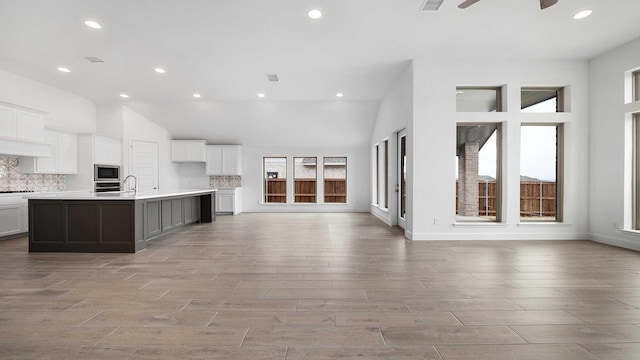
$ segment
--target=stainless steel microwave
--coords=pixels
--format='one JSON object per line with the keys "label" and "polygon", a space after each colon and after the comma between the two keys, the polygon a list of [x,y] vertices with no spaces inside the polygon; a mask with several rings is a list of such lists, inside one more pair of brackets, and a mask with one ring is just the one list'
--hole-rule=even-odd
{"label": "stainless steel microwave", "polygon": [[94,164],[94,181],[120,181],[120,167],[113,165],[104,165]]}

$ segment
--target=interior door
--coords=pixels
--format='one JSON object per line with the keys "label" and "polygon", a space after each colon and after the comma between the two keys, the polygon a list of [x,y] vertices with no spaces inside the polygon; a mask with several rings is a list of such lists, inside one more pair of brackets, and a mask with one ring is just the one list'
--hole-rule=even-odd
{"label": "interior door", "polygon": [[406,128],[398,133],[398,152],[397,150],[398,158],[398,175],[397,179],[398,183],[397,185],[398,213],[398,224],[401,228],[406,229],[406,190],[407,188],[406,183],[407,151],[407,143]]}
{"label": "interior door", "polygon": [[[149,192],[157,190],[159,187],[159,169],[158,143],[142,141],[132,141],[132,154],[130,174],[136,176],[137,180],[138,190]],[[125,190],[129,188],[129,183],[134,180],[128,180]]]}

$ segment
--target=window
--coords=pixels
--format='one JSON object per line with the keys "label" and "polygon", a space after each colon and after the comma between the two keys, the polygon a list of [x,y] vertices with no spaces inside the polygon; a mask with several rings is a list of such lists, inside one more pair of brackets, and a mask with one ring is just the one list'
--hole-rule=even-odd
{"label": "window", "polygon": [[383,142],[384,146],[384,184],[384,208],[389,208],[388,184],[388,139]]}
{"label": "window", "polygon": [[388,140],[384,140],[381,144],[377,146],[377,158],[376,162],[377,176],[377,195],[378,205],[382,208],[386,209],[389,207],[388,200]]}
{"label": "window", "polygon": [[633,118],[633,154],[632,158],[633,168],[633,189],[632,193],[633,205],[633,215],[632,219],[633,223],[633,229],[640,230],[640,114],[635,114]]}
{"label": "window", "polygon": [[317,157],[294,157],[294,199],[295,203],[316,203],[317,175]]}
{"label": "window", "polygon": [[480,125],[457,125],[457,139],[456,158],[458,171],[456,186],[456,222],[474,222],[501,221],[501,202],[500,179],[501,168],[500,164],[501,152],[500,146],[501,140],[501,126],[497,124],[484,124]]}
{"label": "window", "polygon": [[640,70],[636,71],[632,74],[633,90],[633,97],[634,101],[640,101]]}
{"label": "window", "polygon": [[562,221],[561,193],[562,187],[562,166],[561,150],[562,146],[562,125],[522,125],[521,130],[520,184],[520,221]]}
{"label": "window", "polygon": [[287,161],[286,157],[263,157],[264,195],[264,203],[286,203],[287,199]]}
{"label": "window", "polygon": [[521,112],[535,112],[539,113],[560,112],[564,111],[564,88],[521,88]]}
{"label": "window", "polygon": [[374,183],[373,190],[373,204],[379,206],[379,193],[380,189],[379,180],[380,175],[379,158],[379,144],[374,145],[373,160],[373,165],[374,169],[373,178]]}
{"label": "window", "polygon": [[456,106],[457,112],[500,112],[504,111],[502,104],[502,92],[500,87],[456,87]]}
{"label": "window", "polygon": [[325,157],[323,160],[324,188],[324,203],[346,203],[347,195],[347,157]]}

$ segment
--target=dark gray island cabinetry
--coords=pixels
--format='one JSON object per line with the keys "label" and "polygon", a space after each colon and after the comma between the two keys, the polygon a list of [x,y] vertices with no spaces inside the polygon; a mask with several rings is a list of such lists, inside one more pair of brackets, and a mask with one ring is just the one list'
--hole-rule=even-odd
{"label": "dark gray island cabinetry", "polygon": [[208,190],[183,190],[156,192],[151,194],[127,192],[103,193],[75,192],[33,196],[28,200],[29,228],[29,252],[126,252],[133,253],[145,249],[147,240],[186,225],[197,222],[205,223],[215,221],[215,189]]}

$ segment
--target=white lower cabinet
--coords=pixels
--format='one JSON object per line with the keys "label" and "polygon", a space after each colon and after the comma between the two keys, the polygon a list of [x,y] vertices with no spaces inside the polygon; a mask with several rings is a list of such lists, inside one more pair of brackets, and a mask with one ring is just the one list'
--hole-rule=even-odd
{"label": "white lower cabinet", "polygon": [[9,205],[0,205],[0,237],[23,233],[28,231],[28,227],[27,204],[11,204]]}
{"label": "white lower cabinet", "polygon": [[242,188],[238,187],[239,188],[223,189],[219,189],[216,195],[216,214],[231,214],[235,215],[241,213],[242,201]]}

